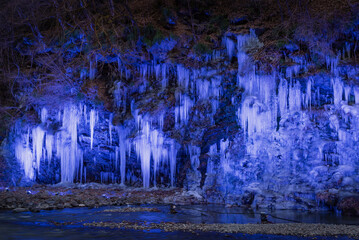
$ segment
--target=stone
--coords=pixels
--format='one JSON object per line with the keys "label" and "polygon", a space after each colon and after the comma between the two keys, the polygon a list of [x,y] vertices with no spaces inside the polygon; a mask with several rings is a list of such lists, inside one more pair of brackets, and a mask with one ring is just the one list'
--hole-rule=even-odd
{"label": "stone", "polygon": [[256,36],[258,36],[258,37],[264,34],[268,29],[269,28],[254,28],[254,33],[255,31]]}
{"label": "stone", "polygon": [[8,204],[16,202],[16,199],[13,197],[9,197],[11,198],[8,198],[5,200],[7,204],[8,202]]}
{"label": "stone", "polygon": [[241,200],[241,204],[243,205],[250,206],[253,202],[255,195],[253,192],[245,192],[245,193],[242,198]]}
{"label": "stone", "polygon": [[71,208],[72,206],[72,204],[67,202],[65,203],[64,203],[63,207],[66,208]]}
{"label": "stone", "polygon": [[344,215],[359,216],[359,197],[357,196],[349,196],[351,197],[346,197],[339,201],[338,205],[337,206],[338,210],[342,211],[343,216]]}
{"label": "stone", "polygon": [[333,207],[337,205],[339,197],[338,194],[329,192],[330,191],[327,191],[319,193],[316,195],[316,199],[321,203],[328,207]]}
{"label": "stone", "polygon": [[247,16],[241,16],[243,17],[238,17],[231,20],[231,23],[234,25],[243,25],[247,23],[249,22],[247,21],[249,21]]}
{"label": "stone", "polygon": [[33,208],[30,208],[30,211],[35,213],[40,212],[40,209],[35,207],[31,207]]}
{"label": "stone", "polygon": [[17,208],[13,209],[14,214],[15,213],[19,213],[29,211],[29,209],[25,208]]}
{"label": "stone", "polygon": [[293,52],[297,51],[299,50],[299,46],[297,44],[293,43],[288,43],[290,44],[286,44],[285,47],[288,51]]}
{"label": "stone", "polygon": [[60,203],[61,204],[57,204],[56,207],[58,209],[64,209],[64,205]]}

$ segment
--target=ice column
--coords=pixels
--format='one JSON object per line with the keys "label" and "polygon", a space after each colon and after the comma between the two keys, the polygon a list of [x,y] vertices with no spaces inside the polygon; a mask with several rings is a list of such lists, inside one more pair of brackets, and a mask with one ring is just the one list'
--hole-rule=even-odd
{"label": "ice column", "polygon": [[93,148],[93,144],[94,130],[97,118],[96,120],[96,111],[93,109],[91,109],[90,114],[90,146],[92,150]]}
{"label": "ice column", "polygon": [[177,150],[178,152],[175,141],[172,139],[171,138],[170,145],[170,150],[169,155],[170,165],[171,183],[172,188],[174,185],[174,181],[176,170],[176,162]]}
{"label": "ice column", "polygon": [[152,126],[152,123],[156,123],[161,129],[161,123],[163,120],[157,118],[155,119],[148,116],[144,116],[138,115],[136,110],[134,114],[138,128],[138,135],[134,142],[135,148],[136,153],[141,163],[141,169],[143,180],[143,187],[147,189],[150,185],[151,169],[151,158],[153,161],[153,184],[156,188],[156,178],[160,165],[164,163],[169,161],[170,169],[171,186],[175,185],[174,184],[174,180],[176,168],[176,158],[178,149],[177,144],[173,139],[166,139],[162,131]]}
{"label": "ice column", "polygon": [[120,169],[121,181],[121,185],[123,185],[125,184],[126,176],[126,151],[128,148],[129,142],[128,144],[127,135],[127,130],[124,126],[120,126],[116,129],[118,130],[119,142],[119,149],[118,149],[120,153]]}
{"label": "ice column", "polygon": [[188,89],[190,76],[190,71],[181,65],[177,65],[177,75],[178,85],[186,90]]}
{"label": "ice column", "polygon": [[189,118],[190,111],[193,106],[193,101],[188,96],[184,94],[180,94],[179,104],[180,105],[175,107],[175,122],[178,123],[185,124],[188,122]]}
{"label": "ice column", "polygon": [[39,126],[32,130],[33,144],[33,153],[35,157],[36,161],[36,168],[39,173],[40,167],[40,163],[43,153],[43,146],[45,131]]}
{"label": "ice column", "polygon": [[279,108],[281,116],[282,116],[287,112],[288,106],[287,104],[288,100],[288,85],[286,80],[282,78],[280,81],[278,88],[278,98]]}
{"label": "ice column", "polygon": [[46,151],[46,155],[48,162],[49,165],[51,162],[52,156],[52,152],[54,140],[54,136],[48,133],[46,133],[46,138],[45,145]]}
{"label": "ice column", "polygon": [[342,99],[343,93],[343,86],[342,81],[338,78],[334,78],[333,80],[332,78],[333,91],[334,99],[334,103],[335,105],[339,105],[341,102],[343,98]]}
{"label": "ice column", "polygon": [[61,182],[72,182],[75,178],[75,173],[79,168],[79,163],[82,159],[82,153],[80,149],[78,149],[77,142],[77,126],[79,122],[79,115],[78,111],[76,107],[72,105],[72,106],[65,107],[63,115],[63,127],[64,131],[60,132],[61,136],[58,149],[60,150],[61,164]]}
{"label": "ice column", "polygon": [[26,177],[30,179],[31,180],[33,180],[35,176],[34,172],[33,159],[33,155],[30,146],[30,135],[28,130],[26,134],[21,135],[20,139],[17,140],[15,147],[15,155],[17,159],[21,165],[24,171]]}
{"label": "ice column", "polygon": [[354,87],[354,94],[355,100],[355,104],[359,104],[359,87]]}

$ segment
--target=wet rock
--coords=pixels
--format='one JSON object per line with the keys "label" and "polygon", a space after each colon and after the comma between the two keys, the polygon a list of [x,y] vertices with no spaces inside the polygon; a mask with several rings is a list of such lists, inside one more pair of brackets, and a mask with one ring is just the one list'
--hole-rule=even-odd
{"label": "wet rock", "polygon": [[230,208],[239,207],[238,205],[234,203],[235,204],[226,204],[225,206],[226,208]]}
{"label": "wet rock", "polygon": [[338,204],[337,206],[338,210],[342,211],[342,214],[347,215],[355,216],[359,216],[359,197],[357,196],[349,196],[351,197],[346,197],[341,200]]}
{"label": "wet rock", "polygon": [[32,207],[29,209],[30,211],[35,213],[40,212],[40,209],[35,207]]}
{"label": "wet rock", "polygon": [[140,207],[126,207],[124,208],[107,209],[103,211],[105,212],[117,212],[121,213],[130,212],[161,212],[158,208],[154,208]]}
{"label": "wet rock", "polygon": [[84,202],[85,206],[86,206],[90,208],[94,208],[96,203],[94,202],[96,201],[89,199],[91,200],[85,200]]}
{"label": "wet rock", "polygon": [[243,17],[238,17],[231,20],[231,23],[234,25],[243,25],[247,23],[249,22],[247,21],[249,21],[247,16],[241,16]]}
{"label": "wet rock", "polygon": [[77,207],[80,205],[75,201],[74,200],[70,202],[71,207]]}
{"label": "wet rock", "polygon": [[43,210],[49,210],[53,209],[51,206],[45,203],[41,203],[43,204],[40,204],[36,207]]}
{"label": "wet rock", "polygon": [[15,213],[19,213],[29,211],[29,209],[25,208],[17,208],[13,209],[14,214]]}
{"label": "wet rock", "polygon": [[57,204],[56,207],[58,209],[64,209],[64,205],[62,204]]}
{"label": "wet rock", "polygon": [[258,37],[264,34],[268,29],[269,28],[255,28],[254,31],[257,37],[258,35]]}
{"label": "wet rock", "polygon": [[299,46],[297,44],[293,43],[288,43],[290,44],[286,44],[285,47],[288,51],[293,52],[297,51],[299,50]]}
{"label": "wet rock", "polygon": [[319,202],[319,203],[323,204],[328,207],[333,207],[337,205],[339,197],[338,198],[338,194],[330,192],[331,191],[326,191],[317,194],[316,197]]}
{"label": "wet rock", "polygon": [[10,204],[16,202],[16,199],[13,197],[9,197],[11,198],[7,198],[6,201],[5,199],[6,203]]}
{"label": "wet rock", "polygon": [[170,207],[170,213],[172,214],[176,214],[177,212],[176,207],[173,203]]}
{"label": "wet rock", "polygon": [[241,204],[244,205],[249,206],[253,203],[255,195],[253,192],[245,192],[241,200]]}
{"label": "wet rock", "polygon": [[261,223],[264,224],[272,223],[268,220],[268,217],[266,213],[262,212],[260,214]]}

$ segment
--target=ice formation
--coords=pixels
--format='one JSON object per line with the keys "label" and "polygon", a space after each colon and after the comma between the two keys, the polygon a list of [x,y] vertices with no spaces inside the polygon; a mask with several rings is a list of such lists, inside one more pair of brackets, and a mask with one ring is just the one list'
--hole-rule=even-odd
{"label": "ice formation", "polygon": [[[355,143],[359,140],[359,88],[344,80],[339,73],[341,55],[326,58],[328,74],[323,77],[300,77],[307,71],[306,60],[293,57],[294,63],[281,71],[275,70],[268,74],[262,73],[251,60],[246,51],[260,44],[253,30],[247,35],[228,35],[223,38],[223,50],[217,50],[205,57],[206,61],[223,60],[227,64],[239,64],[231,83],[226,82],[223,69],[209,66],[195,69],[182,64],[174,64],[152,60],[137,65],[135,70],[127,68],[119,62],[120,81],[116,79],[113,92],[115,113],[97,109],[92,105],[70,103],[57,110],[48,106],[39,110],[40,123],[26,127],[16,124],[15,156],[28,179],[35,180],[41,173],[41,168],[48,167],[57,162],[61,163],[61,182],[86,182],[90,169],[84,162],[95,161],[97,151],[108,155],[109,166],[102,166],[97,179],[103,183],[133,184],[137,173],[134,166],[138,161],[143,188],[156,187],[160,185],[176,186],[179,153],[182,147],[188,156],[191,171],[195,172],[204,167],[207,187],[220,182],[227,195],[232,191],[243,192],[247,189],[257,189],[259,183],[274,191],[294,191],[296,181],[307,182],[313,190],[324,186],[325,182],[335,178],[337,182],[358,182],[358,166]],[[216,114],[223,110],[223,103],[225,98],[229,98],[238,132],[232,137],[222,136],[214,142],[197,143],[193,142],[181,142],[166,130],[165,116],[173,118],[173,126],[179,135],[185,136],[190,131],[188,127],[201,111],[197,109],[200,104],[207,104],[212,107],[206,116],[213,125]],[[157,97],[170,89],[175,96],[170,106],[154,106],[155,110],[147,111],[141,98],[147,91],[153,91]],[[94,78],[96,73],[96,57],[90,61],[89,79]],[[137,98],[131,97],[133,90],[126,80],[132,79],[139,87],[135,89]],[[290,185],[292,189],[288,188],[287,176],[297,176]],[[59,129],[50,129],[50,124],[55,121],[59,124]],[[323,126],[314,119],[325,118],[327,125]],[[126,120],[116,122],[117,115],[126,116]],[[219,134],[227,135],[228,129],[221,129]],[[349,56],[350,50],[345,52],[341,56]],[[230,93],[228,85],[235,85]],[[201,157],[209,155],[205,163]],[[323,173],[325,167],[331,173]],[[84,160],[84,155],[92,157]],[[237,62],[232,61],[237,56]],[[168,178],[167,184],[163,179]],[[356,176],[349,176],[349,172]]]}

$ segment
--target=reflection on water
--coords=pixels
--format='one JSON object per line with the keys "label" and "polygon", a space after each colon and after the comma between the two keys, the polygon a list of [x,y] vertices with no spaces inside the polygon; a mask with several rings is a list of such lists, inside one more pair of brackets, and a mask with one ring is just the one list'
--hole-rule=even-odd
{"label": "reflection on water", "polygon": [[[194,233],[175,232],[167,233],[160,230],[140,231],[83,227],[83,223],[97,221],[95,222],[104,221],[120,222],[124,220],[128,221],[153,223],[168,222],[211,223],[260,223],[260,213],[239,208],[226,208],[217,205],[185,206],[177,206],[178,214],[170,214],[170,210],[169,206],[148,205],[145,207],[155,207],[161,210],[160,212],[130,212],[126,213],[112,212],[104,212],[104,210],[118,208],[116,207],[106,207],[94,209],[82,208],[77,208],[47,211],[42,211],[38,213],[27,212],[15,214],[9,211],[0,211],[0,239],[110,239],[197,239],[221,239],[225,238],[232,239],[286,239],[290,240],[299,239],[314,239],[312,238],[302,238],[290,236],[253,235],[235,234],[205,233]],[[312,213],[286,210],[282,211],[267,212],[269,221],[276,223],[296,222],[315,223],[354,224],[359,224],[358,218],[345,217],[326,212]],[[338,239],[320,237],[316,239]]]}

